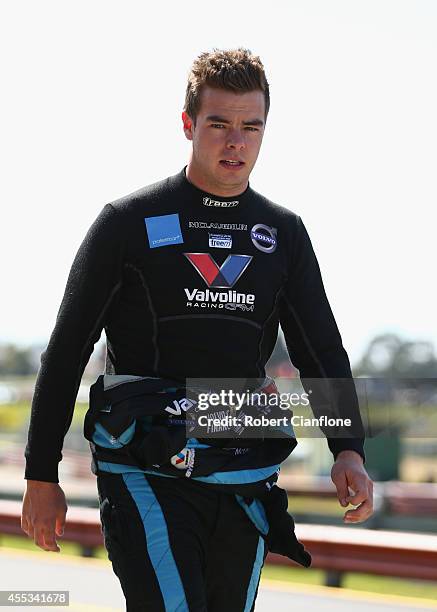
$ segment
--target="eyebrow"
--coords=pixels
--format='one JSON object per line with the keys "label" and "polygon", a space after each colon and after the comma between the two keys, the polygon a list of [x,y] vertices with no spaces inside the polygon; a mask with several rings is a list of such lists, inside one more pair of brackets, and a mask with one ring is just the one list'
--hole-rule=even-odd
{"label": "eyebrow", "polygon": [[[217,115],[209,115],[211,116],[207,116],[206,120],[216,122],[220,123],[229,124],[231,122],[224,118]],[[265,122],[260,119],[257,118],[249,121],[242,121],[243,125],[263,126]]]}

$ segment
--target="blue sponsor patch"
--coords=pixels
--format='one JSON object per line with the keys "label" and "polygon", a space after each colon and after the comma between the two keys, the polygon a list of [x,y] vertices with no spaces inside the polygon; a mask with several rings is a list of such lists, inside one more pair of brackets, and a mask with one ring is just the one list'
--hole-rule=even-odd
{"label": "blue sponsor patch", "polygon": [[180,244],[184,242],[182,235],[179,218],[179,215],[176,213],[162,216],[149,217],[144,219],[147,231],[150,248],[154,248],[167,246],[175,244]]}

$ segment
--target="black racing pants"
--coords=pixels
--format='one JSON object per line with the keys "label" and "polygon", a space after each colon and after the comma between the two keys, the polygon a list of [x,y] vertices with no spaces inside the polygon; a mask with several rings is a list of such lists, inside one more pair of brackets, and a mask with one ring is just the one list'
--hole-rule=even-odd
{"label": "black racing pants", "polygon": [[126,600],[127,612],[250,612],[254,610],[261,570],[267,551],[264,540],[239,504],[234,495],[210,489],[200,483],[183,478],[179,479],[135,473],[112,474],[99,472],[97,479],[100,501],[100,509],[105,545],[114,570],[120,581]]}

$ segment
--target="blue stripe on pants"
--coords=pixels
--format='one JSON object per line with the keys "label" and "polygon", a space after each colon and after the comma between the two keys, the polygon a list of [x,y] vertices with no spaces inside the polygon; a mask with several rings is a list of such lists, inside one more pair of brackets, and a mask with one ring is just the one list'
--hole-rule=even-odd
{"label": "blue stripe on pants", "polygon": [[248,588],[246,602],[244,612],[250,612],[253,605],[257,587],[260,576],[261,569],[263,564],[265,547],[264,539],[260,535],[259,538],[257,551],[252,573]]}
{"label": "blue stripe on pants", "polygon": [[143,522],[149,556],[157,578],[164,601],[166,612],[189,612],[188,605],[183,586],[170,545],[166,521],[159,503],[153,491],[144,474],[131,472],[122,474],[125,483],[136,504]]}

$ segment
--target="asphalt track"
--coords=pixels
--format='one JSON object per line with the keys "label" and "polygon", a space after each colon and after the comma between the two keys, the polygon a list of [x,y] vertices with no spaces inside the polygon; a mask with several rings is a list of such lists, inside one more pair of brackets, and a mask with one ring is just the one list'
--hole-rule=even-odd
{"label": "asphalt track", "polygon": [[[101,560],[87,559],[40,551],[32,553],[10,549],[2,548],[0,552],[0,590],[68,590],[70,594],[70,603],[69,607],[39,606],[35,608],[61,612],[121,612],[125,610],[124,599],[117,579],[113,573],[109,563]],[[257,599],[256,612],[298,612],[316,609],[321,612],[404,612],[423,612],[431,610],[437,611],[437,602],[410,598],[365,594],[350,590],[289,584],[284,582],[262,581],[259,595]],[[29,611],[29,607],[18,606],[8,607],[4,609]]]}

